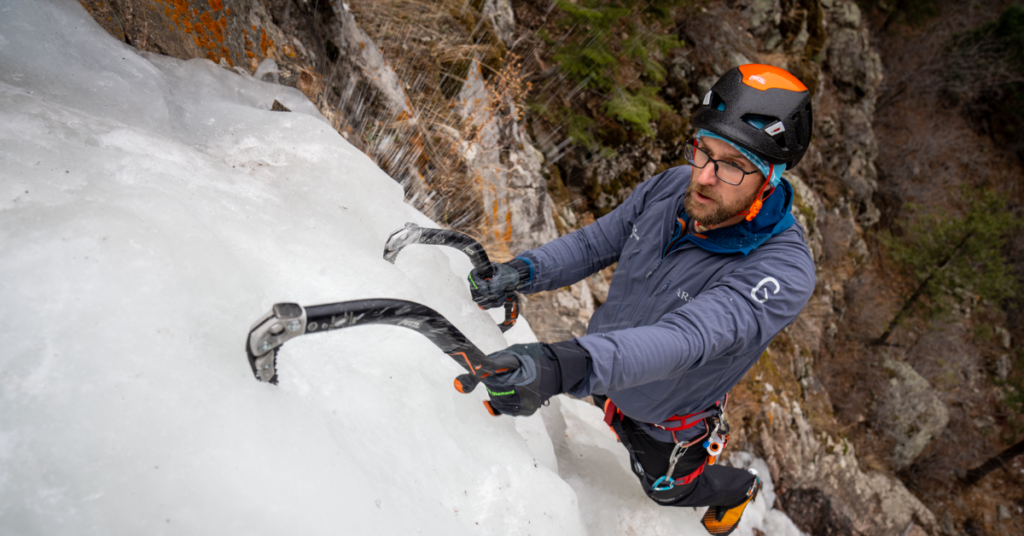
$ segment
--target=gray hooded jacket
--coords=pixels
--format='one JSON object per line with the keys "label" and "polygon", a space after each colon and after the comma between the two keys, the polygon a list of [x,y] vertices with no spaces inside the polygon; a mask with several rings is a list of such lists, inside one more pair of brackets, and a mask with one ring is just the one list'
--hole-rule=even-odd
{"label": "gray hooded jacket", "polygon": [[[722,400],[726,394],[758,360],[776,334],[795,320],[816,287],[814,266],[802,227],[789,214],[794,190],[785,179],[766,200],[755,220],[701,234],[689,233],[683,204],[692,169],[687,165],[668,170],[640,184],[624,203],[595,223],[519,256],[531,266],[531,277],[519,290],[528,293],[566,287],[618,261],[607,300],[593,315],[586,335],[575,340],[592,358],[587,378],[571,394],[578,397],[605,393],[625,415],[638,422],[655,440],[672,441],[672,434],[652,426],[674,416],[699,412]],[[701,425],[676,436],[681,441],[704,431]]]}

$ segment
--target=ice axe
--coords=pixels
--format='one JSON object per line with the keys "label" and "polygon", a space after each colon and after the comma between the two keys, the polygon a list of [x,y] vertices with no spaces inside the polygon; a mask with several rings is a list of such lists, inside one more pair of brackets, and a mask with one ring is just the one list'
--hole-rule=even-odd
{"label": "ice axe", "polygon": [[[488,281],[493,275],[493,268],[485,250],[476,240],[464,234],[455,231],[420,227],[410,222],[400,229],[391,234],[386,242],[383,257],[393,264],[401,250],[407,246],[415,244],[437,245],[451,247],[460,250],[468,256],[481,278]],[[513,292],[507,298],[504,304],[505,320],[497,325],[503,333],[514,326],[518,318],[518,294]]]}
{"label": "ice axe", "polygon": [[[302,335],[371,324],[386,324],[411,329],[423,335],[468,371],[455,378],[454,387],[462,393],[472,392],[481,380],[491,375],[515,371],[521,365],[513,355],[500,355],[490,359],[457,328],[439,313],[424,305],[404,300],[392,299],[364,299],[304,307],[295,303],[277,303],[252,326],[246,341],[246,350],[253,373],[259,381],[278,384],[276,362],[278,351],[285,342]],[[483,401],[491,415],[498,415],[487,401]]]}

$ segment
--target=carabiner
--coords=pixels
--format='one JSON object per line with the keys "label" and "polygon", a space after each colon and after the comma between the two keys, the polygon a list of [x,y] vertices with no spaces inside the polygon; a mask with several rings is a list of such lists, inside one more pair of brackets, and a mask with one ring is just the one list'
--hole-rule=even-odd
{"label": "carabiner", "polygon": [[[675,486],[674,480],[665,475],[661,477],[656,481],[652,487],[654,491],[667,491],[673,489]],[[667,487],[659,487],[663,481],[667,481],[668,482]]]}

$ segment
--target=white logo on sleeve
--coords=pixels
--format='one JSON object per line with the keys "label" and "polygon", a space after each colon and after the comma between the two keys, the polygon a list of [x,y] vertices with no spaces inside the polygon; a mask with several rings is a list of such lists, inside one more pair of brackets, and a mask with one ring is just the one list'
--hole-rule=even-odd
{"label": "white logo on sleeve", "polygon": [[632,230],[632,234],[631,232],[630,238],[634,238],[638,241],[640,240],[640,236],[638,234],[637,229],[635,225],[633,225]]}
{"label": "white logo on sleeve", "polygon": [[[761,280],[751,291],[752,298],[761,303],[765,303],[768,299],[769,295],[769,290],[766,286],[766,284],[770,283],[774,285],[774,289],[771,294],[777,294],[781,289],[780,283],[773,277],[768,276]],[[762,297],[758,295],[764,295]]]}

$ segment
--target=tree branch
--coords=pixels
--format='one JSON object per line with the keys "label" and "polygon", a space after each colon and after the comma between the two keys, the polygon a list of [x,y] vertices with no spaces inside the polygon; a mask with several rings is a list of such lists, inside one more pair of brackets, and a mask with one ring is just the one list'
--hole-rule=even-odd
{"label": "tree branch", "polygon": [[1024,453],[1024,439],[994,457],[988,460],[980,466],[967,472],[966,476],[962,480],[965,487],[973,486],[989,473],[999,467],[1005,466],[1005,464],[1015,457]]}
{"label": "tree branch", "polygon": [[903,317],[911,308],[925,291],[927,286],[937,273],[941,272],[952,260],[960,249],[964,246],[969,238],[973,235],[973,231],[966,233],[956,246],[940,264],[940,266],[929,274],[919,285],[912,295],[905,301],[903,306],[886,328],[885,332],[875,341],[875,344],[886,344],[896,326]]}

